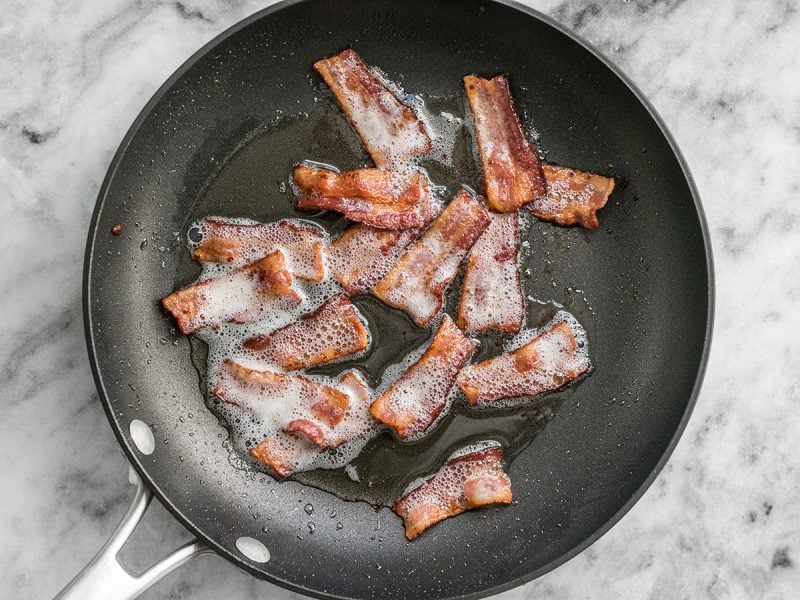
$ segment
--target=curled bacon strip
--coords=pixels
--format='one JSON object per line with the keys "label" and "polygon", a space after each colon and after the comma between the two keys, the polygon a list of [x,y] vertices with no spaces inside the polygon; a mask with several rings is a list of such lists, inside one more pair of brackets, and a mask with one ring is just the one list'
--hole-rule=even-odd
{"label": "curled bacon strip", "polygon": [[313,65],[331,90],[355,129],[376,165],[380,167],[395,165],[411,157],[428,152],[431,147],[431,141],[423,123],[411,109],[401,101],[376,75],[353,49],[346,49],[338,55],[318,61]]}
{"label": "curled bacon strip", "polygon": [[494,214],[491,223],[471,249],[467,259],[457,320],[459,327],[470,332],[497,330],[507,333],[516,333],[520,330],[524,315],[524,303],[518,267],[519,227],[517,213]]}
{"label": "curled bacon strip", "polygon": [[531,396],[558,389],[588,371],[590,364],[585,349],[579,348],[573,331],[566,322],[561,321],[516,350],[467,367],[458,376],[457,383],[464,393],[470,405],[483,405],[509,398]]}
{"label": "curled bacon strip", "polygon": [[537,198],[526,206],[539,219],[555,222],[560,225],[569,226],[577,224],[587,229],[596,229],[600,226],[596,212],[605,206],[609,197],[614,189],[614,179],[596,174],[553,165],[543,165],[544,173],[547,185],[547,193]]}
{"label": "curled bacon strip", "polygon": [[448,518],[478,507],[494,504],[510,504],[512,500],[511,482],[503,467],[502,460],[502,448],[498,445],[478,450],[452,458],[432,477],[405,495],[395,503],[393,509],[404,521],[407,540],[413,540],[425,530],[435,524]]}
{"label": "curled bacon strip", "polygon": [[506,75],[499,75],[489,80],[468,74],[463,79],[477,136],[477,143],[483,166],[487,197],[490,207],[497,212],[511,212],[545,193],[545,182],[536,148],[526,138],[515,110]]}
{"label": "curled bacon strip", "polygon": [[271,223],[244,223],[221,218],[207,217],[198,224],[202,238],[194,250],[192,256],[196,261],[222,263],[237,267],[252,262],[277,250],[281,250],[284,254],[288,269],[298,278],[314,282],[321,282],[325,275],[323,254],[326,236],[320,228],[286,219]]}
{"label": "curled bacon strip", "polygon": [[182,333],[187,334],[207,326],[217,326],[225,322],[245,323],[254,320],[270,309],[281,308],[301,301],[301,297],[292,287],[292,275],[286,268],[283,252],[276,251],[251,264],[239,268],[224,276],[194,283],[161,299],[162,306],[175,317]]}
{"label": "curled bacon strip", "polygon": [[460,264],[469,250],[490,223],[489,214],[478,200],[462,189],[420,239],[414,243],[373,289],[373,293],[387,304],[406,311],[420,327],[431,321],[442,308],[444,292],[456,275]]}
{"label": "curled bacon strip", "polygon": [[350,220],[385,229],[407,229],[421,226],[424,220],[423,207],[428,203],[429,191],[427,180],[419,172],[401,173],[380,169],[368,168],[339,172],[300,164],[293,169],[293,181],[298,191],[297,208],[301,210],[332,210],[341,213]]}
{"label": "curled bacon strip", "polygon": [[272,363],[276,363],[285,370],[294,370],[316,366],[331,362],[366,349],[369,341],[362,316],[346,296],[340,294],[331,298],[313,312],[303,315],[299,320],[269,334],[248,339],[244,343],[245,348],[257,352],[260,359]]}
{"label": "curled bacon strip", "polygon": [[384,392],[375,400],[370,409],[372,415],[377,419],[394,428],[401,440],[415,437],[425,432],[437,418],[446,405],[448,395],[454,384],[459,372],[469,360],[477,347],[477,343],[464,335],[447,315],[445,315],[429,347],[417,362],[412,365]]}

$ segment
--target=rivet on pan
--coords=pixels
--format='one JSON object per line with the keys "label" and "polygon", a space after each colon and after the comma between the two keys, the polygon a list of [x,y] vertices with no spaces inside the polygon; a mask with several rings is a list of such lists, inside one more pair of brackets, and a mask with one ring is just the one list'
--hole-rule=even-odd
{"label": "rivet on pan", "polygon": [[236,547],[244,556],[257,563],[267,563],[270,559],[270,555],[269,551],[263,543],[253,538],[245,536],[241,536],[236,541]]}
{"label": "rivet on pan", "polygon": [[145,422],[135,419],[130,422],[129,431],[132,439],[138,450],[143,454],[148,455],[152,454],[155,448],[155,441],[153,433],[150,427]]}

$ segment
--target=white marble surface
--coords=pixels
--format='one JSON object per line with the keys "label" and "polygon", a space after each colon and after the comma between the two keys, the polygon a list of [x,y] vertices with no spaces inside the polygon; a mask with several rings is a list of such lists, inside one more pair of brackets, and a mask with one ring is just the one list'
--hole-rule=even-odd
{"label": "white marble surface", "polygon": [[[717,290],[716,332],[704,388],[686,433],[663,473],[635,508],[614,529],[579,557],[536,581],[500,596],[505,600],[564,598],[800,598],[800,505],[798,501],[800,410],[800,310],[800,209],[798,187],[800,163],[800,13],[794,0],[705,2],[701,0],[638,0],[591,4],[576,1],[534,0],[529,3],[586,37],[615,62],[643,89],[673,132],[694,173],[710,224],[716,262]],[[50,598],[100,547],[124,513],[133,490],[126,482],[127,467],[98,402],[84,348],[80,298],[82,257],[90,213],[107,166],[128,125],[159,85],[198,47],[235,22],[266,4],[252,0],[104,0],[5,0],[0,21],[0,245],[0,381],[3,391],[0,492],[0,598]],[[148,599],[298,597],[250,576],[215,556],[206,556],[168,577],[144,595]],[[163,552],[190,536],[158,505],[147,516],[127,554]]]}

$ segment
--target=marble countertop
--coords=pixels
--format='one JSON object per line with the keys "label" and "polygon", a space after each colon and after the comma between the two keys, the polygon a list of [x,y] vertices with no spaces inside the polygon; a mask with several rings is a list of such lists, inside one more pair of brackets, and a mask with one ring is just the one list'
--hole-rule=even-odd
{"label": "marble countertop", "polygon": [[[676,138],[694,174],[709,222],[716,263],[717,297],[715,335],[705,383],[691,421],[671,460],[644,497],[618,525],[578,557],[534,582],[496,597],[506,600],[561,598],[787,598],[800,596],[800,454],[795,446],[800,433],[800,310],[800,207],[797,203],[800,167],[800,13],[792,0],[757,3],[741,0],[713,3],[696,0],[622,0],[611,3],[535,0],[528,2],[586,38],[627,73],[649,98]],[[4,392],[0,453],[3,457],[0,504],[0,598],[51,598],[99,549],[124,514],[134,491],[127,483],[127,466],[97,398],[85,349],[81,309],[81,272],[86,232],[98,189],[112,156],[134,117],[163,81],[200,46],[232,24],[269,3],[250,0],[110,0],[98,3],[73,0],[7,1],[0,26],[0,254],[6,258],[0,271],[0,383]],[[143,598],[296,598],[300,597],[254,578],[216,556],[204,556],[158,583]],[[156,502],[123,555],[134,569],[146,566],[137,556],[158,556],[191,536]]]}

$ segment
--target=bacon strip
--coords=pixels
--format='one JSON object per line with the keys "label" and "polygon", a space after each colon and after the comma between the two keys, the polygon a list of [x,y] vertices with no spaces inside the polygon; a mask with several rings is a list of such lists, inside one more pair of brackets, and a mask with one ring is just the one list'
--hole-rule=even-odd
{"label": "bacon strip", "polygon": [[299,164],[293,170],[293,181],[298,193],[297,208],[301,210],[332,210],[341,213],[350,220],[385,229],[407,229],[421,226],[424,219],[422,208],[428,201],[429,191],[427,180],[419,172],[401,173],[381,169],[367,168],[341,172]]}
{"label": "bacon strip", "polygon": [[588,371],[590,365],[585,348],[579,348],[574,333],[568,324],[562,320],[515,351],[502,354],[494,358],[468,366],[458,375],[457,383],[464,393],[470,405],[483,405],[509,398],[531,396],[558,389]]}
{"label": "bacon strip", "polygon": [[322,281],[325,275],[323,254],[326,237],[323,231],[317,227],[288,220],[282,220],[272,223],[243,223],[220,218],[208,217],[198,223],[202,239],[193,252],[193,258],[197,261],[205,262],[224,263],[236,267],[250,263],[279,249],[283,252],[289,269],[297,278],[317,282]]}
{"label": "bacon strip", "polygon": [[324,448],[316,434],[321,428],[309,420],[310,425],[297,422],[293,422],[283,430],[268,436],[249,452],[251,457],[272,469],[280,477],[286,477],[295,472],[313,467],[315,458],[328,448],[338,447],[361,437],[367,439],[380,431],[379,423],[373,419],[369,413],[369,389],[361,376],[354,371],[347,371],[337,384],[337,389],[349,396],[349,408],[343,420],[330,431],[325,431]]}
{"label": "bacon strip", "polygon": [[459,266],[471,247],[490,223],[489,214],[478,200],[462,189],[420,239],[414,243],[373,289],[373,293],[387,304],[406,311],[420,327],[431,321],[442,308],[444,292],[456,275]]}
{"label": "bacon strip", "polygon": [[225,322],[245,323],[256,319],[269,310],[280,309],[301,301],[301,297],[292,287],[292,275],[286,268],[284,257],[281,251],[276,251],[251,264],[239,268],[224,276],[192,284],[163,298],[160,303],[176,318],[182,334],[188,334],[207,326],[218,326]]}
{"label": "bacon strip", "polygon": [[416,155],[427,153],[431,147],[431,141],[423,123],[411,109],[397,98],[394,92],[387,87],[363,61],[356,51],[349,48],[335,56],[317,61],[314,66],[331,90],[364,144],[377,167],[396,165]]}
{"label": "bacon strip", "polygon": [[277,364],[286,371],[312,367],[328,363],[365,350],[369,342],[369,337],[364,325],[364,321],[357,309],[346,296],[340,294],[331,298],[316,310],[303,316],[297,321],[266,335],[255,337],[244,341],[244,347],[257,353],[259,359],[268,363]]}
{"label": "bacon strip", "polygon": [[477,136],[477,143],[483,166],[486,190],[489,206],[497,212],[511,212],[545,193],[546,189],[541,165],[535,145],[527,140],[515,110],[506,75],[499,75],[489,80],[469,75],[463,78]]}
{"label": "bacon strip", "polygon": [[411,541],[434,524],[471,509],[492,504],[510,504],[512,500],[511,482],[503,467],[502,460],[502,447],[496,445],[451,458],[434,476],[406,494],[394,504],[393,510],[404,520],[406,538]]}
{"label": "bacon strip", "polygon": [[587,229],[596,229],[600,226],[596,212],[605,206],[615,184],[613,179],[596,174],[553,165],[544,165],[543,169],[547,185],[547,192],[526,206],[539,219],[555,222],[560,225],[569,226],[577,224]]}
{"label": "bacon strip", "polygon": [[447,403],[448,394],[454,385],[459,372],[469,360],[477,347],[477,343],[464,335],[447,315],[445,315],[429,347],[417,362],[412,365],[384,392],[375,400],[370,409],[371,414],[377,419],[394,428],[401,440],[418,436],[426,431],[437,418]]}
{"label": "bacon strip", "polygon": [[507,333],[516,333],[520,330],[524,317],[524,303],[518,267],[519,229],[517,213],[494,214],[491,223],[471,249],[467,259],[457,320],[459,327],[470,332],[497,330]]}

